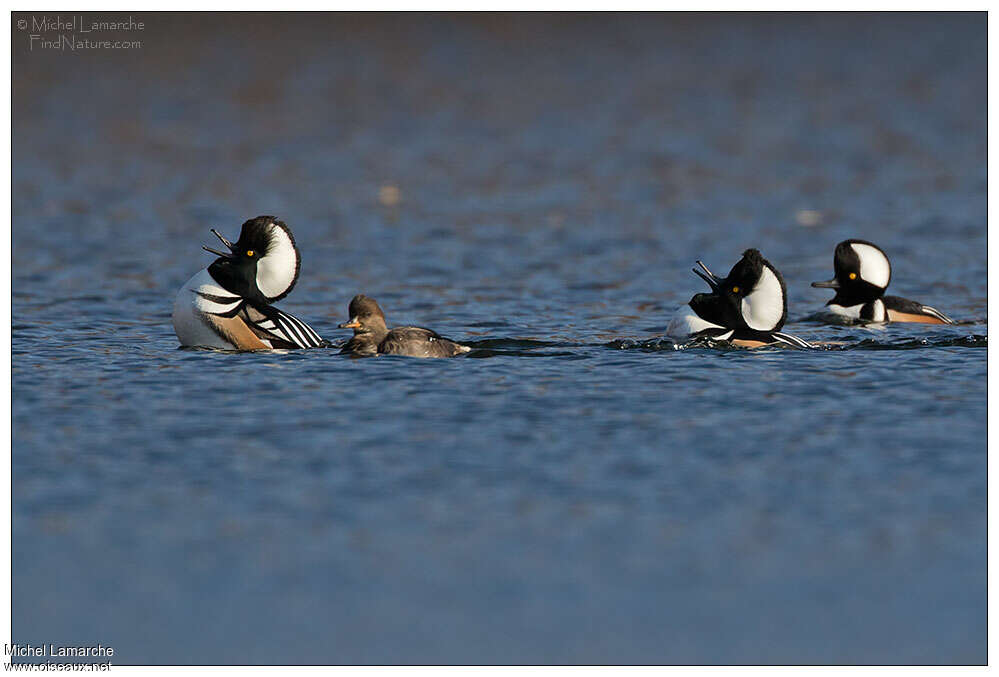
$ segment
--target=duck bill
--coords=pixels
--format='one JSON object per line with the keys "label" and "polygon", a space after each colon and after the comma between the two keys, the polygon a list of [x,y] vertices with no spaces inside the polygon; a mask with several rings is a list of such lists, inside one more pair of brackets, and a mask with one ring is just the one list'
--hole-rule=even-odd
{"label": "duck bill", "polygon": [[234,258],[234,244],[215,229],[211,228],[211,232],[221,241],[223,245],[229,249],[229,253],[225,253],[207,246],[203,246],[204,250],[217,256],[225,258]]}
{"label": "duck bill", "polygon": [[210,228],[211,232],[231,251],[235,248],[232,242],[231,242],[214,228]]}
{"label": "duck bill", "polygon": [[822,281],[812,282],[811,286],[815,288],[822,288],[839,289],[840,285],[839,281],[835,278],[828,281]]}
{"label": "duck bill", "polygon": [[219,257],[226,258],[234,258],[233,253],[225,253],[207,246],[203,245],[203,249],[208,252]]}
{"label": "duck bill", "polygon": [[695,263],[702,269],[693,268],[692,271],[706,282],[712,290],[714,292],[718,292],[722,283],[722,279],[712,273],[702,261],[698,260]]}
{"label": "duck bill", "polygon": [[350,321],[342,323],[338,325],[339,328],[343,328],[356,329],[361,327],[360,321],[356,318],[351,318]]}

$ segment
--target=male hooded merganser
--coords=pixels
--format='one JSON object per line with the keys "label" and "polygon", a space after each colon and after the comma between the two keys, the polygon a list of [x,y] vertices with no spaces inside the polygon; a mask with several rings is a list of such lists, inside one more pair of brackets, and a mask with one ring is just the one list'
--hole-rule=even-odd
{"label": "male hooded merganser", "polygon": [[383,311],[375,300],[364,295],[356,295],[349,304],[350,321],[338,325],[342,328],[350,328],[354,330],[354,336],[341,348],[341,353],[349,353],[362,356],[374,355],[379,353],[417,357],[451,357],[470,352],[471,348],[442,337],[432,330],[411,326],[388,329]]}
{"label": "male hooded merganser", "polygon": [[689,303],[690,312],[683,311],[671,321],[667,329],[667,335],[677,340],[688,340],[702,337],[717,340],[726,340],[736,346],[755,347],[772,344],[784,344],[807,348],[814,347],[802,339],[780,332],[787,315],[786,286],[780,272],[755,249],[748,249],[723,280],[715,275],[700,261],[695,262],[702,269],[692,271],[706,281],[713,291],[709,294],[701,293],[695,295]]}
{"label": "male hooded merganser", "polygon": [[934,308],[897,296],[884,296],[891,278],[891,268],[889,260],[885,252],[872,243],[858,239],[849,239],[838,244],[835,250],[834,263],[835,277],[829,281],[813,282],[811,287],[835,289],[837,293],[826,305],[830,313],[846,320],[876,322],[909,322],[939,324],[955,324],[952,320]]}
{"label": "male hooded merganser", "polygon": [[182,345],[239,350],[309,348],[329,345],[304,322],[269,305],[287,296],[294,286],[299,276],[300,256],[291,232],[286,224],[272,216],[260,216],[244,222],[238,242],[232,243],[214,229],[211,230],[230,251],[224,252],[205,247],[206,251],[219,256],[211,265],[194,276],[180,289],[175,301],[172,318],[175,331]]}

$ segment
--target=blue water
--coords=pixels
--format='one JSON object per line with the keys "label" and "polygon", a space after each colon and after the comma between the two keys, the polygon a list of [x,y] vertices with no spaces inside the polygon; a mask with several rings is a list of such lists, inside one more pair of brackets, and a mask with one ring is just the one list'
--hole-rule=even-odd
{"label": "blue water", "polygon": [[[80,53],[30,52],[15,31],[13,178],[13,641],[111,645],[115,663],[982,663],[986,662],[986,56],[986,15],[322,16],[149,16],[140,51]],[[378,299],[392,324],[421,324],[476,347],[471,356],[450,360],[348,359],[331,350],[239,354],[179,349],[169,318],[175,291],[211,259],[199,247],[258,214],[277,214],[292,227],[304,257],[300,283],[280,305],[338,343],[349,299],[360,291]],[[790,294],[788,333],[843,345],[822,351],[685,349],[661,339],[672,312],[705,286],[689,271],[696,258],[723,273],[752,245],[784,273]],[[807,283],[831,277],[833,246],[849,236],[873,240],[893,258],[892,293],[929,303],[962,322],[956,326],[833,327],[806,321],[830,296]]]}

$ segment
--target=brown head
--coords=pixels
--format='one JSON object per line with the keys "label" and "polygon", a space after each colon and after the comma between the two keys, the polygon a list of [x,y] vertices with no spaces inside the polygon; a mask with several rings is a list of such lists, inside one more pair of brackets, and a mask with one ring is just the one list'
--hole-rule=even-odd
{"label": "brown head", "polygon": [[352,328],[355,335],[366,334],[373,334],[377,336],[384,336],[388,332],[383,311],[375,300],[362,294],[354,297],[349,304],[349,311],[350,321],[339,324],[340,328]]}

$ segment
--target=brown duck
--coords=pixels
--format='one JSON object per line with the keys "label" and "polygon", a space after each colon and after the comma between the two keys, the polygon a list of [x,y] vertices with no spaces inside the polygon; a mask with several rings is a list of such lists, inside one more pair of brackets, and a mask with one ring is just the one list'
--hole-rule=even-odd
{"label": "brown duck", "polygon": [[372,356],[378,354],[385,354],[432,358],[454,357],[471,351],[470,347],[462,345],[443,337],[429,329],[411,326],[388,329],[383,311],[375,300],[364,295],[356,295],[349,304],[349,321],[339,325],[340,328],[349,328],[354,330],[354,335],[343,347],[340,352],[361,356]]}

